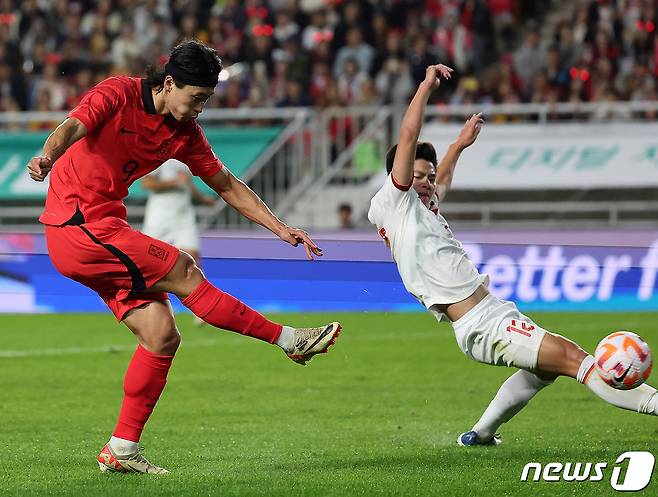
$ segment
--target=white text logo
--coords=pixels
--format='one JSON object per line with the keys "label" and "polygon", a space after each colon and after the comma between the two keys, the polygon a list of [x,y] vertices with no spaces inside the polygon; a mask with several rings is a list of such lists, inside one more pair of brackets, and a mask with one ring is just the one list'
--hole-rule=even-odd
{"label": "white text logo", "polygon": [[[524,466],[521,475],[521,481],[538,481],[542,480],[547,482],[570,481],[590,481],[594,482],[601,481],[606,477],[607,462],[580,462],[572,463],[550,462],[543,465],[538,462],[530,462]],[[655,463],[655,458],[651,452],[634,451],[621,454],[617,459],[611,469],[610,483],[613,489],[620,491],[638,491],[643,489],[650,483]]]}

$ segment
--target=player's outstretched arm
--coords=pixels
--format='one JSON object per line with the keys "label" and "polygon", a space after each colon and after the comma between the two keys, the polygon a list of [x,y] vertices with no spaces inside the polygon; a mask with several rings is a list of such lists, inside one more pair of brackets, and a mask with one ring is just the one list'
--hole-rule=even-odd
{"label": "player's outstretched arm", "polygon": [[191,176],[185,172],[181,172],[174,179],[164,180],[159,178],[152,174],[144,177],[140,180],[141,186],[145,189],[154,192],[163,192],[182,189],[182,188],[191,183]]}
{"label": "player's outstretched arm", "polygon": [[405,186],[412,184],[413,174],[413,166],[417,142],[423,122],[424,110],[430,95],[440,84],[440,78],[449,79],[453,70],[445,65],[439,64],[427,67],[426,77],[420,85],[405,114],[401,124],[397,148],[392,169],[393,178],[397,184]]}
{"label": "player's outstretched arm", "polygon": [[447,193],[450,189],[457,162],[463,150],[473,144],[477,138],[484,123],[482,112],[471,116],[466,122],[455,141],[449,146],[447,151],[437,167],[437,173],[435,182],[436,186],[436,190],[439,201],[443,201]]}
{"label": "player's outstretched arm", "polygon": [[228,204],[247,218],[270,230],[282,240],[295,246],[302,242],[306,251],[306,255],[309,260],[313,259],[313,255],[322,256],[322,251],[303,230],[289,227],[274,215],[267,205],[246,184],[236,177],[225,167],[220,172],[211,176],[202,177],[203,181],[219,195]]}
{"label": "player's outstretched arm", "polygon": [[189,184],[190,191],[192,198],[198,202],[203,205],[211,206],[215,204],[216,198],[215,196],[206,195],[200,190],[195,185],[192,180]]}
{"label": "player's outstretched arm", "polygon": [[29,162],[27,167],[31,178],[36,181],[42,182],[50,171],[55,161],[74,143],[85,136],[87,132],[85,125],[78,119],[73,117],[65,119],[48,137],[43,148],[43,155],[34,157]]}

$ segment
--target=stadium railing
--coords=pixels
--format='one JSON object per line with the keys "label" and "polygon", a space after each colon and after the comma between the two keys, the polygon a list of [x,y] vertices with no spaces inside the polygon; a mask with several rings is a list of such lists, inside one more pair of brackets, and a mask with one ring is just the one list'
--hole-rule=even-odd
{"label": "stadium railing", "polygon": [[[455,189],[450,196],[449,216],[461,225],[472,227],[494,225],[518,225],[551,226],[568,224],[609,226],[654,224],[658,211],[658,196],[655,189],[619,188],[592,188],[586,185],[574,184],[559,190],[516,190],[508,188],[473,191]],[[307,178],[301,195],[295,190],[278,205],[277,213],[296,225],[329,229],[337,228],[337,218],[333,214],[340,203],[352,203],[353,217],[358,224],[367,225],[366,215],[370,197],[379,188],[386,150],[394,142],[405,109],[382,108],[372,127],[364,129],[337,158],[324,169],[316,172],[316,179]],[[473,113],[483,112],[490,127],[500,123],[546,126],[565,124],[638,123],[655,122],[658,115],[658,102],[629,102],[528,104],[430,105],[425,114],[426,123],[460,125]],[[620,176],[628,173],[625,169],[618,172]]]}
{"label": "stadium railing", "polygon": [[[248,166],[241,176],[279,215],[291,218],[306,226],[333,227],[335,206],[343,200],[354,201],[355,219],[362,219],[372,187],[369,183],[380,174],[386,150],[394,141],[405,109],[387,106],[324,108],[266,108],[206,109],[198,120],[206,127],[237,128],[267,126],[280,126],[281,131]],[[535,104],[430,105],[425,120],[449,124],[460,123],[472,113],[483,112],[488,122],[527,123],[604,122],[651,122],[658,116],[658,102],[627,102]],[[622,199],[618,202],[588,203],[582,194],[568,198],[558,204],[520,197],[514,208],[544,218],[543,214],[558,212],[611,225],[634,221],[633,213],[652,209],[650,199]],[[505,216],[510,202],[497,202],[484,196],[470,197],[457,194],[450,206],[451,214],[463,218],[466,223],[483,225],[501,222],[515,222],[512,216]],[[0,129],[21,132],[51,127],[65,118],[64,112],[0,112]],[[33,228],[42,202],[38,197],[31,201],[13,202],[0,197],[0,222],[4,225],[11,222],[13,228]],[[220,202],[216,207],[199,208],[204,228],[248,227],[252,224]],[[129,221],[139,224],[143,215],[143,200],[133,201],[129,198]],[[222,156],[221,145],[216,151]],[[0,163],[0,177],[4,165]]]}

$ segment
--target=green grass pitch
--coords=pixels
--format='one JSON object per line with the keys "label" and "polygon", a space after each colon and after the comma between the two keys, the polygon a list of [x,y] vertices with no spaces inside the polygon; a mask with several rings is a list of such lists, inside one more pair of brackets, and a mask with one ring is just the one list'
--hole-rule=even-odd
{"label": "green grass pitch", "polygon": [[[317,357],[306,368],[292,363],[278,348],[228,332],[193,327],[190,315],[178,315],[183,342],[169,376],[169,382],[142,439],[150,460],[171,470],[166,476],[101,474],[94,459],[113,429],[120,405],[124,371],[136,342],[125,327],[116,324],[110,314],[0,316],[0,496],[9,496],[325,496],[457,496],[589,496],[616,495],[609,483],[611,470],[602,482],[520,482],[521,470],[527,462],[607,462],[610,467],[624,450],[647,450],[657,454],[658,419],[610,407],[574,381],[564,378],[539,394],[524,411],[500,430],[505,444],[496,448],[464,448],[456,446],[457,435],[472,425],[511,370],[482,365],[469,360],[458,350],[450,326],[440,325],[429,314],[355,313],[331,315],[309,314],[276,315],[272,318],[294,325],[312,325],[339,318],[345,330],[328,355]],[[658,314],[554,314],[530,314],[542,326],[570,337],[591,351],[603,335],[620,328],[636,331],[658,352]],[[652,482],[640,495],[658,495],[655,473]],[[649,383],[658,383],[655,371]]]}

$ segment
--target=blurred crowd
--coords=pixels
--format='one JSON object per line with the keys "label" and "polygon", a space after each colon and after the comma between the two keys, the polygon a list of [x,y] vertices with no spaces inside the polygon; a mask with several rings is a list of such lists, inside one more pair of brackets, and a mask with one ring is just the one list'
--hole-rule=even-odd
{"label": "blurred crowd", "polygon": [[635,100],[640,101],[657,101],[656,80],[658,73],[658,37],[656,31],[658,0],[587,0],[567,3],[566,11],[558,12],[554,28],[546,33],[536,22],[527,23],[522,43],[514,52],[503,54],[497,64],[489,67],[477,78],[462,78],[457,90],[450,98],[450,103],[496,102],[501,103],[602,102]]}
{"label": "blurred crowd", "polygon": [[[89,88],[111,74],[142,75],[147,65],[163,65],[172,46],[183,39],[196,38],[216,48],[227,69],[209,106],[229,108],[267,106],[339,106],[405,104],[430,63],[443,62],[456,68],[455,79],[443,87],[435,99],[447,103],[655,100],[658,69],[657,0],[592,0],[568,2],[553,0],[89,0],[0,0],[0,111],[72,109]],[[550,16],[556,29],[545,30]]]}
{"label": "blurred crowd", "polygon": [[89,87],[111,74],[142,75],[147,64],[163,64],[171,47],[182,39],[196,38],[215,47],[228,70],[210,106],[218,107],[259,106],[303,106],[366,105],[406,102],[428,64],[440,61],[455,66],[459,75],[473,74],[512,46],[517,28],[526,19],[540,17],[550,0],[473,0],[296,0],[0,0],[0,110],[59,110],[73,107]]}

